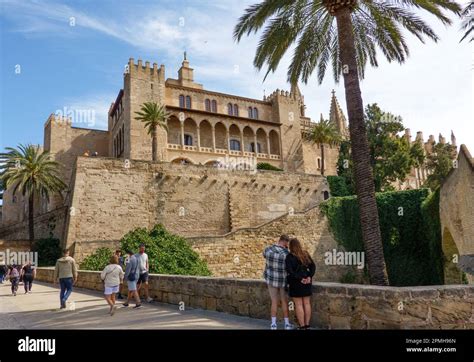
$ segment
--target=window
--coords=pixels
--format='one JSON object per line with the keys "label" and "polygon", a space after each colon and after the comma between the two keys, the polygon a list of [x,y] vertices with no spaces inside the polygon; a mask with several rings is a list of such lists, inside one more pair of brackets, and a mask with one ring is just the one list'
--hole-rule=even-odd
{"label": "window", "polygon": [[212,100],[211,105],[211,111],[216,113],[217,111],[217,104],[216,100]]}
{"label": "window", "polygon": [[238,105],[236,104],[234,104],[234,116],[239,116]]}
{"label": "window", "polygon": [[[250,143],[249,147],[249,151],[251,152],[255,152],[255,143],[253,142],[251,143]],[[257,153],[261,153],[261,147],[260,143],[257,143]]]}
{"label": "window", "polygon": [[227,105],[228,115],[232,115],[231,116],[233,115],[233,107],[231,103],[230,103]]}
{"label": "window", "polygon": [[184,95],[180,95],[179,98],[179,106],[180,108],[184,108],[185,106],[185,99]]}
{"label": "window", "polygon": [[323,194],[323,199],[326,200],[329,198],[329,192],[328,191],[324,191]]}
{"label": "window", "polygon": [[230,150],[236,151],[240,151],[241,149],[240,141],[239,140],[231,139],[230,142]]}
{"label": "window", "polygon": [[321,160],[319,157],[317,160],[317,168],[320,169],[321,169]]}
{"label": "window", "polygon": [[205,110],[209,112],[211,111],[211,103],[209,99],[206,99],[205,102]]}
{"label": "window", "polygon": [[192,135],[186,134],[184,136],[184,145],[188,146],[192,146],[193,144],[193,139]]}
{"label": "window", "polygon": [[248,107],[248,118],[251,118],[252,120],[253,116],[253,111],[252,107]]}
{"label": "window", "polygon": [[258,115],[258,110],[259,109],[255,108],[253,110],[253,117],[254,119],[258,119],[259,118]]}
{"label": "window", "polygon": [[191,109],[191,98],[190,96],[186,96],[186,107],[187,109]]}

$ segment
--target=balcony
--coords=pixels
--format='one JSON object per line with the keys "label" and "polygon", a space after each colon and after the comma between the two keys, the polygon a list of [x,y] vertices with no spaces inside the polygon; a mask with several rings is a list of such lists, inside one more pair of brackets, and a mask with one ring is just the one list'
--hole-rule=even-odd
{"label": "balcony", "polygon": [[[190,152],[204,153],[208,153],[218,155],[240,156],[249,157],[255,157],[255,152],[230,150],[217,148],[214,150],[208,147],[201,147],[184,145],[184,146],[177,144],[172,144],[168,143],[167,147],[169,151],[170,150],[176,150]],[[257,153],[257,159],[262,159],[273,160],[277,161],[281,159],[281,155],[262,153]]]}

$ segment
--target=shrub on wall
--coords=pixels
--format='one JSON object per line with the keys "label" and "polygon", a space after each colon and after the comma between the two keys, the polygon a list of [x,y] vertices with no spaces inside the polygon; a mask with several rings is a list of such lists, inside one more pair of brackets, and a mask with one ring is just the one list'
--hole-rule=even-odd
{"label": "shrub on wall", "polygon": [[260,170],[264,170],[279,171],[283,171],[283,170],[268,163],[262,162],[257,164],[257,169]]}
{"label": "shrub on wall", "polygon": [[[127,233],[120,241],[120,247],[123,252],[130,250],[138,252],[139,245],[143,243],[146,247],[146,252],[149,258],[149,265],[150,273],[181,275],[197,275],[206,276],[211,275],[206,263],[199,256],[190,246],[184,238],[170,233],[161,225],[157,225],[150,230],[143,228],[138,228]],[[87,270],[102,270],[108,264],[108,260],[114,251],[106,248],[101,248],[94,254],[86,258],[80,268]]]}
{"label": "shrub on wall", "polygon": [[49,237],[51,238],[46,238],[40,239],[35,241],[34,246],[32,250],[38,253],[38,266],[44,267],[45,266],[54,266],[57,260],[61,255],[60,240],[55,238]]}
{"label": "shrub on wall", "polygon": [[327,180],[329,185],[331,196],[337,197],[348,196],[352,194],[349,191],[344,177],[338,176],[327,176]]}
{"label": "shrub on wall", "polygon": [[[442,262],[442,257],[439,253],[441,241],[435,235],[440,232],[438,224],[432,222],[436,215],[436,196],[428,200],[422,212],[422,202],[426,200],[430,191],[426,189],[413,190],[378,193],[376,196],[385,258],[390,284],[396,286],[425,285],[440,284],[439,263]],[[321,209],[328,218],[330,227],[336,240],[348,251],[364,251],[364,246],[362,241],[357,200],[355,196],[347,196],[345,197],[334,197],[321,204]]]}

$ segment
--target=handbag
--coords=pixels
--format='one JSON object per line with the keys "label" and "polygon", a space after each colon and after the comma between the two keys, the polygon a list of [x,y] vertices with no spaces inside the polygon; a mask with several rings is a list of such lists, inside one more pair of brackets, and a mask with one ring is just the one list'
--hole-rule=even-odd
{"label": "handbag", "polygon": [[129,274],[127,278],[129,282],[130,281],[132,282],[136,280],[136,272],[138,265],[138,261],[135,268],[135,269],[129,273]]}

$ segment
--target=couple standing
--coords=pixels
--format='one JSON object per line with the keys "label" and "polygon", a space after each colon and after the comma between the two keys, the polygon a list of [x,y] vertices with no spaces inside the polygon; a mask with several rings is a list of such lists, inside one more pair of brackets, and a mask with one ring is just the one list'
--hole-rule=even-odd
{"label": "couple standing", "polygon": [[293,329],[292,325],[289,321],[288,301],[287,290],[295,305],[295,311],[299,326],[299,329],[309,329],[310,325],[311,313],[312,278],[315,273],[315,265],[309,253],[303,249],[299,240],[295,238],[291,239],[286,235],[281,235],[277,243],[267,247],[263,253],[266,263],[264,277],[266,281],[271,299],[271,330],[277,330],[277,314],[278,304],[281,303],[285,325],[285,329]]}

